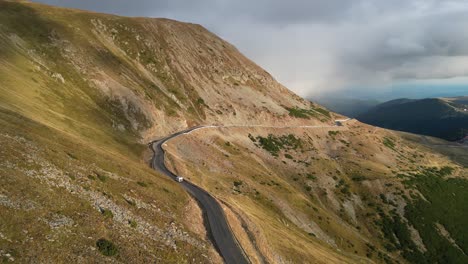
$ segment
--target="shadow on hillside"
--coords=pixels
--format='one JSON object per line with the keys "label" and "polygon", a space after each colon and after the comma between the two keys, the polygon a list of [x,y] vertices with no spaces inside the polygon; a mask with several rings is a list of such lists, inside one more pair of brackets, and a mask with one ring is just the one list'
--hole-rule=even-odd
{"label": "shadow on hillside", "polygon": [[[6,1],[0,1],[0,32],[7,35],[2,36],[5,37],[11,34],[15,34],[26,42],[30,46],[35,49],[42,50],[42,45],[50,42],[50,37],[53,31],[62,27],[62,26],[39,15],[34,8],[29,7],[27,3],[12,2]],[[2,46],[0,49],[1,55],[6,56],[14,54],[14,50],[10,50],[15,46],[9,45]]]}
{"label": "shadow on hillside", "polygon": [[[423,145],[440,154],[446,156],[454,162],[460,164],[461,166],[468,167],[468,146],[446,141],[442,139],[437,139],[433,138],[429,139],[425,136],[404,132],[399,132],[400,135],[407,140],[414,142],[418,144]],[[436,142],[433,141],[436,140]]]}

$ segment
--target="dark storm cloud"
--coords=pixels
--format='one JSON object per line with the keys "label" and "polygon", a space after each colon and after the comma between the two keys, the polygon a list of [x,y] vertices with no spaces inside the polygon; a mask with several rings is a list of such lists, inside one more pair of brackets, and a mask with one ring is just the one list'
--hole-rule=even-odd
{"label": "dark storm cloud", "polygon": [[267,23],[294,23],[308,21],[330,21],[343,18],[353,6],[352,1],[333,0],[321,1],[299,0],[289,1],[277,0],[237,1],[215,0],[200,0],[196,1],[184,0],[139,0],[135,1],[121,0],[83,0],[79,1],[75,0],[41,0],[41,2],[59,6],[63,6],[131,16],[152,16],[170,13],[174,13],[178,16],[189,17],[196,19],[202,16],[237,17],[261,21]]}
{"label": "dark storm cloud", "polygon": [[268,70],[282,82],[302,95],[325,90],[379,83],[389,83],[405,80],[411,81],[460,77],[467,77],[468,71],[468,2],[461,0],[290,0],[236,0],[97,0],[41,0],[40,2],[51,4],[130,16],[166,17],[201,24],[234,44],[243,52]]}

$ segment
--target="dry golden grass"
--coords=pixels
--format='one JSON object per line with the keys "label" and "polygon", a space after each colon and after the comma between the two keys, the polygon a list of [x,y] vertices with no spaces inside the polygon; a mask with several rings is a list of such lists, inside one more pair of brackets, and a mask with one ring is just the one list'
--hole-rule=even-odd
{"label": "dry golden grass", "polygon": [[[96,147],[93,143],[70,136],[3,109],[0,112],[0,185],[0,254],[4,261],[34,262],[51,261],[58,263],[68,261],[86,261],[107,262],[115,260],[134,263],[149,262],[159,259],[175,263],[190,262],[194,259],[204,262],[211,262],[204,255],[213,250],[206,237],[190,231],[193,228],[203,229],[201,216],[184,209],[188,202],[188,195],[178,186],[166,177],[154,172],[136,155],[129,151],[127,156],[115,150],[126,146],[104,148]],[[118,255],[113,257],[104,257],[96,248],[96,241],[103,237],[111,241],[118,247]],[[191,228],[181,219],[194,218]],[[212,251],[211,258],[216,262],[220,261]],[[140,152],[144,146],[139,146],[134,152]]]}

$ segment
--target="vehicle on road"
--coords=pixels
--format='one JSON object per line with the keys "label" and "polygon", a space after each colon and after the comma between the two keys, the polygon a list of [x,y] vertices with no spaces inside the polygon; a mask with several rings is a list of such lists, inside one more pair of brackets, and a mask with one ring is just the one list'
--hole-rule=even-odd
{"label": "vehicle on road", "polygon": [[165,152],[163,146],[167,141],[180,135],[187,132],[193,131],[197,129],[206,128],[215,126],[198,126],[173,134],[157,141],[153,141],[151,147],[153,151],[153,156],[151,164],[152,168],[168,176],[172,179],[180,183],[180,185],[200,203],[202,209],[208,220],[206,226],[212,235],[213,244],[218,248],[221,256],[226,264],[246,264],[251,263],[242,248],[238,243],[227,222],[223,209],[217,200],[207,192],[201,188],[193,184],[181,177],[171,172],[165,165]]}

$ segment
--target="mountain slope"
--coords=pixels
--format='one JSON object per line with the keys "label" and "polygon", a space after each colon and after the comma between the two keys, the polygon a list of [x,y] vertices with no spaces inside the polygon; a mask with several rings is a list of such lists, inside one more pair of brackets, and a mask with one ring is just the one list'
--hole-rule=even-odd
{"label": "mountain slope", "polygon": [[383,263],[465,263],[468,259],[465,253],[468,245],[464,235],[468,230],[465,223],[467,216],[462,208],[466,207],[467,168],[456,164],[446,157],[431,151],[426,147],[404,139],[398,133],[365,125],[355,120],[346,122],[343,126],[306,128],[300,127],[226,127],[201,129],[187,135],[182,135],[167,143],[166,148],[174,171],[207,190],[226,205],[226,210],[239,219],[232,221],[236,235],[247,252],[257,252],[252,259],[266,261],[270,263],[354,263],[370,262]]}
{"label": "mountain slope", "polygon": [[453,98],[443,98],[441,99],[435,98],[433,99],[423,99],[419,100],[401,99],[393,100],[376,106],[365,113],[361,114],[357,117],[359,120],[369,124],[386,128],[439,137],[448,140],[457,140],[462,138],[468,134],[468,112],[464,110],[468,107],[461,99]]}
{"label": "mountain slope", "polygon": [[[434,255],[446,260],[466,262],[467,244],[464,237],[466,168],[422,146],[403,139],[397,133],[368,126],[352,120],[339,127],[334,126],[334,119],[339,116],[292,93],[230,45],[200,26],[164,19],[130,18],[60,8],[20,1],[0,1],[0,169],[0,256],[3,261],[31,262],[220,263],[222,259],[211,242],[200,207],[177,183],[149,169],[150,152],[146,143],[186,128],[200,124],[221,126],[176,137],[165,145],[167,166],[209,192],[220,202],[237,240],[253,263],[308,263],[407,262],[417,259],[428,263]],[[445,211],[444,204],[450,204],[453,210]]]}
{"label": "mountain slope", "polygon": [[[129,18],[57,8],[36,4],[2,1],[0,23],[2,86],[2,101],[5,107],[20,109],[24,115],[35,118],[38,109],[45,108],[49,110],[47,119],[41,118],[43,123],[66,126],[63,115],[80,123],[94,123],[136,135],[140,135],[146,140],[193,124],[222,122],[232,123],[289,121],[287,108],[309,108],[310,104],[276,82],[270,75],[239,53],[234,47],[215,36],[200,26],[163,19]],[[54,104],[43,105],[53,98]],[[86,115],[78,115],[86,111]]]}
{"label": "mountain slope", "polygon": [[332,118],[317,106],[298,97],[279,84],[267,73],[242,55],[233,47],[200,26],[163,19],[129,18],[54,7],[29,2],[1,0],[0,5],[0,161],[0,257],[3,261],[36,262],[47,261],[62,262],[69,261],[126,262],[143,263],[158,260],[176,263],[221,261],[206,232],[201,211],[195,201],[174,182],[150,170],[147,163],[149,151],[144,143],[182,128],[203,123],[266,123],[289,122],[293,124],[332,122]]}

